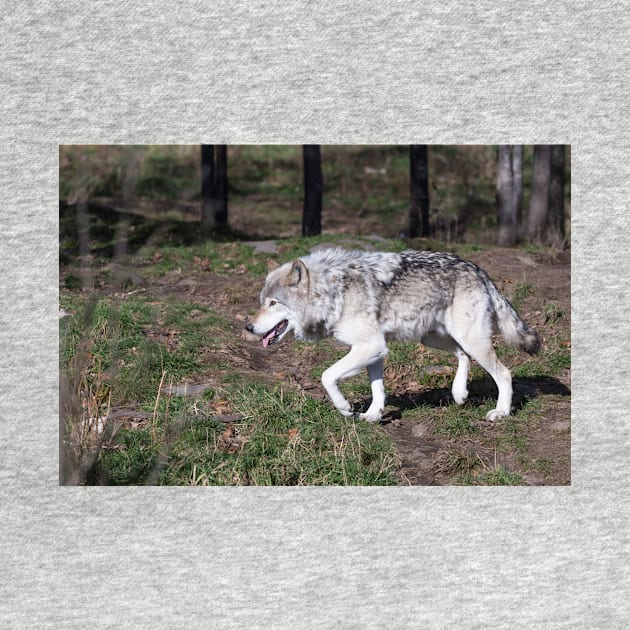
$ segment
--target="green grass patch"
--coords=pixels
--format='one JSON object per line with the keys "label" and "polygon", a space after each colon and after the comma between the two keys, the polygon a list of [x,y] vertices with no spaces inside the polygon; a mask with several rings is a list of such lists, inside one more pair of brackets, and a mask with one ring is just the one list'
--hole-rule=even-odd
{"label": "green grass patch", "polygon": [[154,277],[161,277],[175,272],[182,276],[189,275],[193,272],[203,272],[219,274],[249,274],[260,277],[266,273],[266,264],[269,254],[256,254],[253,247],[239,242],[220,242],[209,240],[202,244],[187,246],[182,245],[176,246],[145,247],[138,253],[144,272]]}
{"label": "green grass patch", "polygon": [[505,486],[511,486],[526,485],[524,480],[519,474],[511,472],[500,466],[498,466],[489,471],[476,474],[470,474],[464,475],[459,479],[459,483],[463,485]]}
{"label": "green grass patch", "polygon": [[100,455],[91,475],[90,481],[99,480],[110,485],[137,485],[146,483],[158,460],[160,445],[152,439],[151,432],[147,430],[128,430],[119,431],[116,437],[115,447],[101,451]]}
{"label": "green grass patch", "polygon": [[522,456],[518,458],[519,463],[523,470],[530,471],[546,476],[550,474],[554,468],[554,462],[547,458],[542,457],[534,458],[533,459],[525,456]]}
{"label": "green grass patch", "polygon": [[514,295],[511,302],[514,307],[517,311],[520,310],[525,300],[533,293],[534,287],[532,283],[526,282],[518,284],[515,290]]}
{"label": "green grass patch", "polygon": [[82,372],[88,385],[97,380],[101,383],[106,382],[111,392],[113,405],[154,399],[161,380],[177,382],[201,368],[200,357],[202,351],[215,348],[227,324],[226,319],[204,306],[171,299],[161,302],[152,302],[147,298],[130,297],[124,300],[113,297],[92,297],[81,300],[77,295],[67,296],[62,294],[61,305],[73,312],[72,316],[61,320],[61,340],[60,349],[61,367],[68,378],[79,379]]}
{"label": "green grass patch", "polygon": [[420,367],[423,362],[423,354],[418,343],[390,342],[388,345],[389,352],[386,359],[386,362],[389,368],[394,370],[407,368]]}
{"label": "green grass patch", "polygon": [[543,312],[544,319],[546,324],[556,324],[567,315],[564,310],[556,304],[552,302],[549,302],[544,305]]}
{"label": "green grass patch", "polygon": [[479,431],[478,422],[492,407],[491,403],[484,407],[460,406],[453,404],[443,407],[426,409],[425,413],[430,414],[431,422],[434,428],[435,433],[454,438],[475,434]]}
{"label": "green grass patch", "polygon": [[547,347],[538,355],[531,357],[524,361],[515,365],[512,369],[513,376],[516,378],[537,378],[554,376],[559,374],[571,366],[571,353],[570,348],[567,343],[557,338],[549,340]]}
{"label": "green grass patch", "polygon": [[181,408],[168,419],[169,426],[178,426],[177,435],[171,440],[165,465],[159,476],[159,483],[169,485],[390,485],[396,483],[395,473],[399,465],[398,457],[388,437],[379,427],[355,419],[342,417],[327,404],[310,398],[302,394],[259,385],[234,387],[221,393],[243,417],[237,423],[227,426],[201,414],[182,414]]}

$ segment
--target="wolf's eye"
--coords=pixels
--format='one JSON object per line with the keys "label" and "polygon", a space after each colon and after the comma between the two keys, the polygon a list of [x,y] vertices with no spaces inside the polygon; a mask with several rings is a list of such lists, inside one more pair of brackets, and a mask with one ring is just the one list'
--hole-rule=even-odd
{"label": "wolf's eye", "polygon": [[273,306],[276,305],[277,302],[275,300],[271,300],[269,304],[269,306]]}

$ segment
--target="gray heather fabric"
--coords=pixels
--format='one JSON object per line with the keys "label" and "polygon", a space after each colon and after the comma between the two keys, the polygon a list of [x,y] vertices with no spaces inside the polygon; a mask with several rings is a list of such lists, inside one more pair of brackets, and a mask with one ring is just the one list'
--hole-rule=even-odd
{"label": "gray heather fabric", "polygon": [[[628,447],[628,238],[629,7],[627,2],[430,2],[318,2],[4,3],[2,11],[0,180],[2,187],[0,274],[3,294],[0,378],[0,561],[0,625],[4,628],[445,628],[626,628],[629,620]],[[71,143],[427,143],[564,142],[572,144],[573,368],[573,468],[570,488],[494,488],[300,489],[66,488],[58,486],[58,375],[57,358],[58,144]]]}

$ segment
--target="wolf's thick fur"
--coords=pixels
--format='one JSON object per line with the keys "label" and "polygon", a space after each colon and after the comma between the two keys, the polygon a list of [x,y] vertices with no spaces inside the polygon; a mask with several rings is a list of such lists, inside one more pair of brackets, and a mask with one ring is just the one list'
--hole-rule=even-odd
{"label": "wolf's thick fur", "polygon": [[247,327],[249,331],[261,336],[265,347],[279,341],[292,329],[297,339],[316,341],[331,335],[351,348],[349,353],[322,374],[322,383],[336,408],[344,415],[352,415],[352,407],[338,388],[338,382],[367,368],[372,388],[372,403],[361,417],[369,421],[380,421],[385,405],[383,371],[387,340],[420,341],[426,345],[452,352],[458,357],[458,365],[451,392],[457,404],[463,404],[468,396],[467,380],[471,357],[492,376],[498,387],[497,407],[485,416],[491,420],[510,415],[512,388],[510,371],[497,359],[492,343],[492,335],[496,326],[506,341],[534,354],[539,348],[539,336],[519,316],[507,299],[503,297],[485,272],[474,264],[449,253],[407,251],[402,253],[364,252],[339,249],[323,249],[269,272],[260,296],[261,308]]}

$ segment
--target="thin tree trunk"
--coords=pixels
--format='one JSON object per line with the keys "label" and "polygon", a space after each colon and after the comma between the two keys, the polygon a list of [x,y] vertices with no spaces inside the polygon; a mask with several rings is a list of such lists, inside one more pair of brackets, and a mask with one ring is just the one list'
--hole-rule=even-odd
{"label": "thin tree trunk", "polygon": [[304,199],[302,229],[302,236],[311,236],[321,234],[321,219],[323,200],[323,178],[320,145],[303,145],[304,195]]}
{"label": "thin tree trunk", "polygon": [[227,145],[201,145],[202,207],[201,231],[206,234],[219,227],[226,227],[228,215],[227,166]]}
{"label": "thin tree trunk", "polygon": [[216,145],[216,170],[215,168],[217,204],[215,217],[217,225],[226,226],[228,221],[228,205],[227,166],[227,145]]}
{"label": "thin tree trunk", "polygon": [[143,158],[140,152],[134,149],[127,149],[128,157],[124,170],[121,205],[122,211],[116,227],[114,242],[113,260],[120,264],[115,266],[115,284],[119,289],[123,288],[126,275],[124,268],[124,262],[128,251],[128,247],[130,224],[130,217],[127,211],[129,207],[133,205],[138,178],[140,175]]}
{"label": "thin tree trunk", "polygon": [[91,174],[86,157],[84,154],[79,162],[79,166],[82,183],[76,195],[76,213],[77,235],[79,246],[79,259],[81,271],[82,288],[85,292],[94,290],[94,277],[91,265],[92,261],[92,252],[90,246],[90,226],[88,210],[89,194],[87,183]]}
{"label": "thin tree trunk", "polygon": [[565,240],[565,227],[564,194],[565,180],[564,176],[565,160],[565,149],[564,145],[552,145],[550,159],[549,215],[548,243],[558,249],[563,249]]}
{"label": "thin tree trunk", "polygon": [[516,223],[516,242],[521,241],[523,234],[523,145],[512,145],[512,172],[513,176],[512,205]]}
{"label": "thin tree trunk", "polygon": [[496,195],[497,205],[498,230],[497,235],[497,244],[500,246],[511,246],[515,244],[517,235],[516,230],[516,212],[514,192],[514,180],[512,166],[512,151],[510,145],[499,145],[498,150]]}
{"label": "thin tree trunk", "polygon": [[91,264],[90,234],[88,208],[88,195],[86,187],[82,186],[77,201],[76,208],[77,235],[79,243],[79,256],[81,271],[82,289],[86,291],[90,291],[94,289],[94,279]]}
{"label": "thin tree trunk", "polygon": [[429,209],[430,203],[428,179],[428,145],[410,145],[410,189],[411,199],[409,219],[409,236],[413,238],[418,236],[427,237],[429,234]]}
{"label": "thin tree trunk", "polygon": [[534,150],[534,158],[532,184],[528,221],[528,237],[534,242],[539,243],[543,242],[547,229],[548,223],[551,149],[550,145],[535,145]]}
{"label": "thin tree trunk", "polygon": [[215,227],[216,207],[215,168],[215,149],[214,145],[201,144],[201,169],[202,191],[202,205],[201,228],[202,232],[207,233],[211,231]]}

